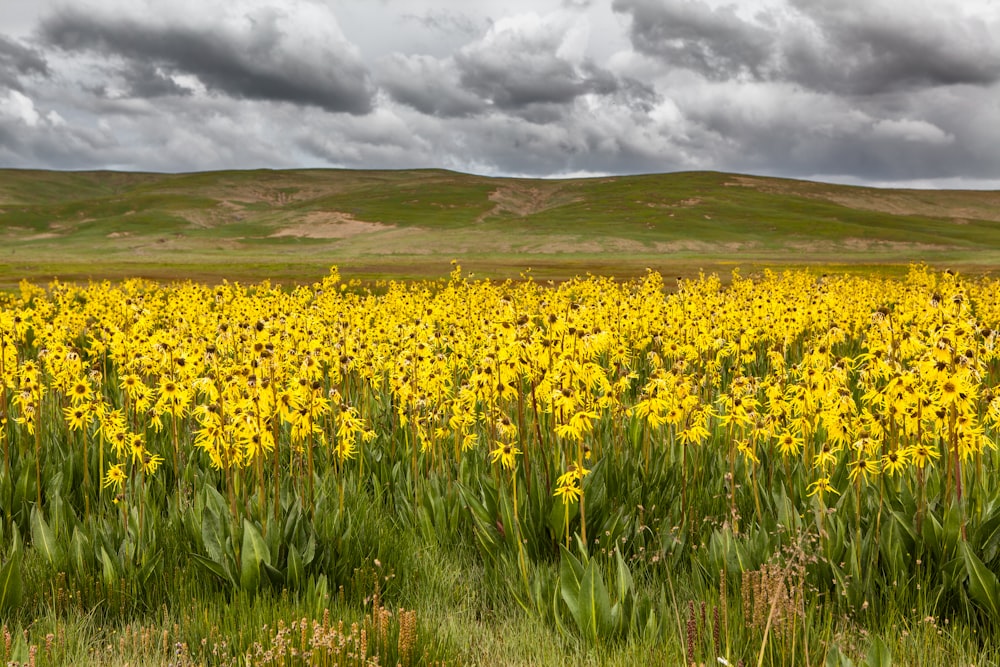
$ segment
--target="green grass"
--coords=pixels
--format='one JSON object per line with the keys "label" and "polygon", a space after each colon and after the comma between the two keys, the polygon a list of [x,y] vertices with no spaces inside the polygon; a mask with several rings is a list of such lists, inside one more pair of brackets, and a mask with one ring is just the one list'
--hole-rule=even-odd
{"label": "green grass", "polygon": [[[685,276],[732,266],[906,265],[914,261],[988,272],[1000,259],[1000,192],[885,190],[708,172],[561,180],[497,179],[438,170],[362,171],[346,170],[234,171],[176,174],[0,170],[0,283],[8,286],[24,278],[40,280],[66,276],[116,279],[136,272],[159,277],[187,277],[190,271],[207,280],[227,279],[235,264],[247,278],[323,276],[330,264],[338,264],[345,276],[367,279],[441,276],[453,257],[482,275],[515,278],[529,266],[556,280],[587,272],[634,276],[648,268]],[[371,223],[343,234],[344,219]],[[272,275],[275,265],[295,267]]]}

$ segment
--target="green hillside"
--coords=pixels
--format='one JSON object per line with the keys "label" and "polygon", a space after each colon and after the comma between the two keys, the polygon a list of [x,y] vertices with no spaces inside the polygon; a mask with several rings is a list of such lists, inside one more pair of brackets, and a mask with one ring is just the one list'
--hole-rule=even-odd
{"label": "green hillside", "polygon": [[903,267],[913,261],[987,272],[1000,264],[1000,192],[870,189],[791,180],[706,172],[561,180],[500,179],[436,170],[374,171],[323,170],[235,171],[182,174],[0,170],[0,283],[9,284],[23,278],[95,279],[137,275],[159,278],[306,279],[324,274],[335,263],[345,275],[365,278],[439,276],[448,272],[451,258],[480,275],[512,277],[529,267],[538,278],[562,278],[591,271],[626,277],[650,268],[684,275],[701,269],[727,272],[729,266],[813,266],[862,269],[872,265]]}

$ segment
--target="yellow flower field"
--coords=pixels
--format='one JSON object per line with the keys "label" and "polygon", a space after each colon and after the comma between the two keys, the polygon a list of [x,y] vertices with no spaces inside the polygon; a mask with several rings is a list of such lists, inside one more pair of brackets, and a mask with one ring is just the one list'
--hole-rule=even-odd
{"label": "yellow flower field", "polygon": [[[420,283],[344,284],[335,269],[322,282],[307,286],[122,283],[29,285],[0,298],[0,375],[2,536],[24,546],[0,553],[5,570],[26,567],[28,553],[41,553],[45,571],[76,580],[89,604],[127,595],[150,595],[149,582],[190,566],[211,586],[245,591],[305,589],[324,575],[336,583],[337,550],[319,526],[365,497],[431,539],[472,545],[484,563],[509,564],[513,594],[524,607],[586,642],[604,644],[670,625],[670,615],[614,574],[613,559],[661,583],[670,568],[692,568],[709,587],[733,586],[792,546],[812,554],[801,575],[833,607],[854,611],[901,579],[939,588],[938,609],[1000,622],[1000,496],[995,455],[1000,406],[1000,283],[912,267],[905,280],[784,273],[667,282],[655,272],[630,283],[595,276],[557,284],[466,280],[457,266],[449,279]],[[604,563],[608,616],[586,623],[566,586],[590,571],[587,558]],[[31,592],[0,588],[0,607],[12,610]],[[580,565],[542,583],[551,563]]]}

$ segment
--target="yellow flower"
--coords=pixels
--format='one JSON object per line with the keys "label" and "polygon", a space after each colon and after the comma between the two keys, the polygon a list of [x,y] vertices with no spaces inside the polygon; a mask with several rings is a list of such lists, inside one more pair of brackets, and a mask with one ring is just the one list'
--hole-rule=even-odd
{"label": "yellow flower", "polygon": [[79,404],[89,401],[92,397],[93,393],[89,384],[86,380],[77,380],[70,389],[70,396],[74,404]]}
{"label": "yellow flower", "polygon": [[782,456],[794,456],[798,454],[802,445],[802,439],[793,435],[790,431],[785,431],[778,436],[777,441],[777,447]]}
{"label": "yellow flower", "polygon": [[858,458],[853,461],[849,464],[849,476],[852,482],[860,475],[864,481],[867,481],[869,475],[879,474],[880,468],[877,459],[866,457],[864,452],[859,451]]}
{"label": "yellow flower", "polygon": [[144,451],[146,452],[143,452],[142,461],[144,472],[148,475],[153,475],[164,460],[161,456]]}
{"label": "yellow flower", "polygon": [[939,452],[936,448],[920,443],[907,448],[907,455],[919,469],[923,469],[928,462],[932,462],[941,456]]}
{"label": "yellow flower", "polygon": [[498,443],[498,445],[490,454],[493,463],[500,462],[503,467],[509,470],[514,468],[516,461],[516,456],[521,454],[521,450],[512,444]]}
{"label": "yellow flower", "polygon": [[821,496],[826,493],[830,493],[839,494],[839,492],[832,486],[828,477],[822,477],[809,485],[807,490],[810,497],[818,494]]}
{"label": "yellow flower", "polygon": [[103,484],[103,488],[115,487],[115,489],[120,490],[126,479],[126,475],[123,462],[110,467],[107,472]]}
{"label": "yellow flower", "polygon": [[908,462],[907,449],[889,452],[882,458],[882,471],[888,474],[894,475],[899,473],[904,470]]}
{"label": "yellow flower", "polygon": [[558,485],[555,491],[554,496],[561,498],[562,502],[566,505],[577,502],[582,497],[582,490],[574,481],[567,484]]}
{"label": "yellow flower", "polygon": [[71,430],[79,430],[85,428],[89,422],[91,412],[89,406],[71,406],[64,409],[64,416]]}

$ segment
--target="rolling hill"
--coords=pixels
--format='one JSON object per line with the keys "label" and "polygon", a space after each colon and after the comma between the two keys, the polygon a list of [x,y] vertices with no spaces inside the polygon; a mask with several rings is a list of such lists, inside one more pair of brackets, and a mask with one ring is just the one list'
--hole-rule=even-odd
{"label": "rolling hill", "polygon": [[682,276],[702,269],[726,272],[733,266],[812,266],[866,270],[876,264],[891,272],[915,261],[985,273],[1000,265],[1000,192],[874,189],[712,172],[699,172],[561,180],[491,178],[438,170],[362,171],[347,170],[233,171],[180,174],[0,170],[0,281],[8,285],[23,278],[100,279],[136,275],[165,279],[307,279],[324,274],[335,263],[345,276],[366,278],[442,276],[453,258],[480,275],[515,277],[529,267],[540,278],[562,278],[591,271],[627,277],[651,268]]}

